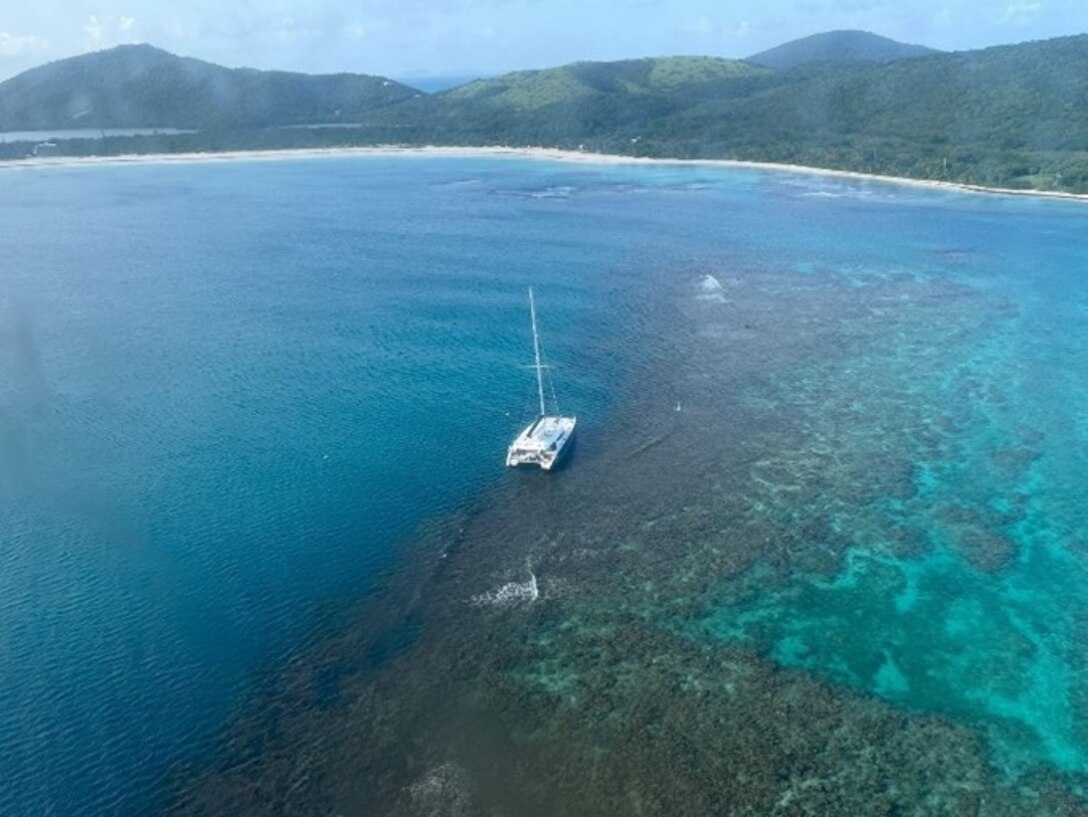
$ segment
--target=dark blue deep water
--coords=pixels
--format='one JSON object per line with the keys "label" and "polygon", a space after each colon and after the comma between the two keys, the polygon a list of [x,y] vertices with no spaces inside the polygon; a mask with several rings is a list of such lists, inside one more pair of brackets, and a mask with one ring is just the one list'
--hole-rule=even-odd
{"label": "dark blue deep water", "polygon": [[[321,629],[323,608],[365,596],[426,520],[448,513],[504,478],[502,451],[532,398],[525,288],[536,286],[544,339],[562,401],[592,425],[608,416],[613,388],[642,359],[629,323],[652,298],[655,275],[698,279],[707,261],[798,280],[833,274],[841,286],[904,275],[981,294],[962,309],[998,301],[1015,306],[980,330],[973,314],[952,315],[973,328],[922,354],[907,334],[847,369],[790,371],[792,396],[829,389],[842,401],[824,412],[814,403],[808,446],[753,474],[788,504],[790,482],[775,473],[820,458],[831,482],[861,478],[846,466],[880,449],[881,421],[903,422],[884,400],[931,413],[942,441],[919,437],[909,498],[883,496],[828,508],[826,515],[853,550],[839,576],[801,578],[776,595],[733,584],[706,599],[699,620],[677,623],[694,638],[750,644],[783,663],[913,710],[949,715],[989,736],[996,760],[1011,770],[1041,763],[1072,772],[1088,767],[1084,707],[1088,445],[1088,210],[1077,204],[963,195],[750,171],[663,167],[595,167],[517,160],[404,157],[56,168],[4,172],[0,209],[0,814],[134,815],[154,806],[158,783],[174,763],[199,759],[255,678]],[[879,547],[889,526],[918,526],[930,538],[923,558],[898,558]],[[955,555],[961,545],[979,558],[1001,550],[1000,571]],[[850,406],[852,435],[828,418]],[[894,313],[907,305],[886,301],[871,308]]]}

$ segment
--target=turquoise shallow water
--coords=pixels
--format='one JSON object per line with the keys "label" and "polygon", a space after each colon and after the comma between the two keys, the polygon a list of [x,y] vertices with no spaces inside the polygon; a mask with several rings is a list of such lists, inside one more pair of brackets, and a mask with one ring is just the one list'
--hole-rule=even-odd
{"label": "turquoise shallow water", "polygon": [[[755,573],[725,590],[698,625],[706,635],[754,644],[784,665],[800,667],[911,709],[946,714],[985,730],[997,765],[1012,776],[1043,762],[1074,773],[1088,769],[1088,731],[1083,666],[1088,643],[1084,626],[1085,541],[1088,531],[1083,492],[1087,472],[1084,362],[1088,361],[1084,267],[1072,229],[1078,215],[1060,208],[1047,220],[1045,205],[983,201],[957,225],[958,249],[940,252],[938,266],[908,262],[912,275],[964,285],[962,306],[946,305],[935,327],[914,327],[877,341],[843,367],[816,366],[787,376],[777,385],[806,410],[807,449],[763,462],[778,501],[766,511],[819,519],[825,528],[801,544],[818,548],[830,539],[847,548],[845,567],[831,575],[794,574],[784,587],[770,587]],[[871,484],[844,503],[835,486],[844,468],[863,486],[868,462]],[[822,464],[823,474],[797,475],[807,455]],[[904,471],[889,487],[880,472],[884,464]],[[795,479],[781,483],[782,469],[793,467]],[[795,503],[780,493],[801,486]],[[1020,208],[1003,232],[997,224]],[[873,306],[891,315],[893,303]]]}
{"label": "turquoise shallow water", "polygon": [[[63,169],[6,175],[0,240],[8,252],[0,277],[0,674],[0,812],[139,813],[157,801],[157,781],[174,762],[200,759],[217,727],[266,668],[279,666],[319,630],[327,612],[379,588],[420,524],[521,479],[497,466],[529,397],[524,286],[535,284],[562,399],[584,423],[574,468],[608,461],[625,443],[607,435],[622,383],[659,364],[658,311],[692,310],[696,349],[669,394],[636,396],[688,425],[653,450],[663,494],[675,490],[679,535],[654,547],[677,560],[610,574],[645,619],[696,644],[738,646],[913,713],[935,713],[983,734],[994,764],[1010,778],[1038,766],[1085,772],[1085,513],[1088,290],[1083,273],[1085,211],[1077,205],[948,194],[786,175],[690,168],[597,168],[524,161],[387,158]],[[589,488],[567,517],[574,528],[654,528],[647,506],[621,504],[647,476],[613,469],[602,497]],[[549,694],[570,695],[584,657],[547,656]],[[759,551],[738,573],[730,554]],[[721,291],[699,289],[702,274],[716,275]],[[724,369],[728,387],[702,377]],[[511,541],[514,568],[527,563]]]}

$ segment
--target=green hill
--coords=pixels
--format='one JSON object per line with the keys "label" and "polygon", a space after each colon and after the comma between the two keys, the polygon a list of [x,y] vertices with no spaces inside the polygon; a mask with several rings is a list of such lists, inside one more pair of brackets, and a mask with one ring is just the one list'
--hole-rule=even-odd
{"label": "green hill", "polygon": [[923,46],[902,43],[865,31],[843,30],[816,34],[789,42],[748,57],[747,62],[780,70],[816,62],[884,62],[936,53],[934,49]]}
{"label": "green hill", "polygon": [[119,47],[43,65],[0,83],[0,131],[75,128],[167,127],[203,129],[325,122],[353,122],[391,104],[413,97],[418,91],[381,77],[347,74],[319,76],[284,72],[228,68],[179,56],[145,45]]}
{"label": "green hill", "polygon": [[516,72],[493,78],[478,80],[446,92],[445,99],[468,103],[486,103],[516,110],[537,109],[550,105],[567,103],[581,99],[597,100],[602,97],[616,94],[636,97],[667,96],[692,92],[700,87],[722,80],[764,74],[764,70],[741,61],[707,57],[679,57],[649,58],[611,62],[582,62],[545,70]]}
{"label": "green hill", "polygon": [[1088,150],[1088,87],[1082,80],[1088,70],[1088,35],[976,51],[934,55],[891,63],[806,66],[772,75],[758,90],[742,99],[719,99],[688,107],[670,121],[655,124],[675,142],[689,134],[687,151],[812,164],[892,174],[1000,185],[1084,189],[1087,183],[1085,157]]}
{"label": "green hill", "polygon": [[[472,84],[423,103],[414,127],[431,142],[546,145],[616,153],[687,158],[741,158],[1001,186],[1088,190],[1088,86],[1080,80],[1088,74],[1088,35],[968,52],[941,53],[884,63],[860,61],[812,63],[777,72],[731,61],[668,60],[574,65],[548,71],[518,73]],[[653,79],[656,67],[668,76],[685,75],[690,79],[667,85]]]}
{"label": "green hill", "polygon": [[[55,150],[70,154],[305,147],[375,144],[530,145],[656,157],[749,159],[1000,186],[1088,192],[1088,36],[1083,35],[968,52],[938,53],[890,61],[824,60],[777,71],[743,61],[706,57],[677,57],[582,63],[479,80],[431,96],[386,79],[356,75],[317,76],[229,69],[174,56],[146,46],[122,48],[43,66],[0,84],[0,130],[76,127],[171,127],[200,129],[198,134],[63,141]],[[319,122],[356,124],[352,127],[314,130],[276,126]],[[25,157],[28,146],[0,145],[0,157]]]}
{"label": "green hill", "polygon": [[459,143],[580,145],[585,139],[598,136],[628,137],[648,123],[672,115],[699,100],[715,98],[724,84],[743,83],[770,73],[765,69],[736,60],[707,57],[665,57],[606,62],[583,62],[546,70],[518,72],[484,80],[479,80],[401,108],[394,116],[413,114],[415,127],[429,137]]}

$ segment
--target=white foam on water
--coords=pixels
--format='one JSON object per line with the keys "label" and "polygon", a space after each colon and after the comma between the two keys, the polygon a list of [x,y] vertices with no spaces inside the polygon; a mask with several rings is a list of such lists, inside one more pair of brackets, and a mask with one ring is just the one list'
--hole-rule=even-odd
{"label": "white foam on water", "polygon": [[505,606],[538,601],[540,594],[540,589],[534,572],[529,570],[529,580],[524,582],[509,582],[494,590],[473,596],[471,600],[472,604],[478,606]]}
{"label": "white foam on water", "polygon": [[700,294],[696,297],[700,300],[724,303],[726,300],[722,293],[723,289],[722,283],[714,276],[709,274],[704,274],[699,281],[698,288]]}
{"label": "white foam on water", "polygon": [[700,280],[699,286],[702,291],[707,293],[720,292],[722,289],[722,283],[714,276],[706,273]]}
{"label": "white foam on water", "polygon": [[535,198],[568,198],[578,189],[572,186],[561,185],[546,188],[542,190],[530,193],[530,197]]}
{"label": "white foam on water", "polygon": [[454,817],[468,813],[469,793],[467,775],[464,769],[452,762],[448,762],[429,770],[415,782],[408,786],[408,792],[411,798],[415,814],[428,817]]}

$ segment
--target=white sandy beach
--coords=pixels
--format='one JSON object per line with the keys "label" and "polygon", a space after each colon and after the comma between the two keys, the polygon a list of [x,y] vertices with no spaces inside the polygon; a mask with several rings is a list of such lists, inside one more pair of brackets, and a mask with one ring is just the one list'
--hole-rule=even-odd
{"label": "white sandy beach", "polygon": [[157,154],[134,154],[111,156],[69,157],[60,156],[0,161],[0,170],[27,170],[57,167],[145,164],[165,164],[312,159],[341,157],[404,156],[464,158],[477,157],[504,157],[602,165],[660,165],[735,168],[814,175],[873,182],[881,182],[930,189],[994,195],[1047,198],[1088,202],[1088,194],[998,188],[933,180],[925,180],[805,166],[736,160],[649,158],[535,147],[366,146],[351,147]]}

